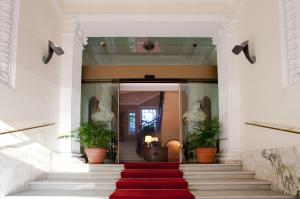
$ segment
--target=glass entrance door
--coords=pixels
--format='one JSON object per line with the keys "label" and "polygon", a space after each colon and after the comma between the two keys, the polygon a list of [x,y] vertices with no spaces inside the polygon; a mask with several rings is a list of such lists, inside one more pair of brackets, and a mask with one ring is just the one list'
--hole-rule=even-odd
{"label": "glass entrance door", "polygon": [[218,83],[193,82],[189,82],[185,83],[180,83],[180,102],[181,106],[180,111],[181,135],[180,140],[183,145],[181,155],[181,163],[193,163],[197,160],[193,149],[191,149],[188,139],[189,135],[192,134],[199,121],[202,121],[206,119],[216,117],[219,115],[218,104]]}
{"label": "glass entrance door", "polygon": [[114,132],[114,138],[109,149],[108,148],[105,163],[119,163],[119,151],[118,147],[119,143],[119,82],[97,82],[93,83],[82,83],[81,106],[81,123],[93,122],[97,121],[105,123],[108,129]]}

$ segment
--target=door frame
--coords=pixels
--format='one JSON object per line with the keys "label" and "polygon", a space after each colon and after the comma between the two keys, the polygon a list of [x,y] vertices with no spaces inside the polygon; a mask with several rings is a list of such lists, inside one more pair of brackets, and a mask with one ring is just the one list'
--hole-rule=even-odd
{"label": "door frame", "polygon": [[[87,42],[87,37],[208,37],[213,38],[213,42],[217,48],[219,100],[219,111],[220,121],[223,127],[222,130],[220,148],[221,155],[218,161],[225,163],[240,163],[240,138],[241,134],[240,101],[240,94],[238,72],[239,68],[236,56],[231,52],[233,47],[239,42],[238,40],[236,17],[218,13],[198,14],[184,13],[180,14],[176,13],[144,13],[106,14],[83,15],[79,14],[69,15],[65,15],[63,23],[62,43],[62,47],[66,52],[70,52],[69,56],[62,56],[61,61],[61,82],[60,89],[62,94],[60,97],[60,117],[58,126],[60,133],[72,131],[80,126],[80,96],[82,72],[82,51]],[[78,149],[66,145],[62,143],[60,146],[60,151],[77,153]],[[64,108],[69,106],[72,103],[72,107],[66,111]]]}
{"label": "door frame", "polygon": [[[179,84],[179,88],[178,90],[179,96],[178,94],[179,101],[179,105],[178,103],[179,109],[179,115],[178,113],[179,121],[179,141],[181,144],[180,148],[179,161],[180,159],[179,163],[182,163],[183,161],[183,122],[182,117],[183,113],[182,108],[182,94],[181,85],[184,83],[200,82],[209,83],[218,83],[218,81],[216,80],[212,80],[194,79],[148,79],[119,79],[114,81],[117,81],[119,84],[119,97],[120,95],[120,84],[123,83],[175,83]],[[119,155],[119,145],[118,143],[118,157]],[[119,130],[120,128],[120,120],[119,122]],[[120,103],[119,105],[119,111],[120,109]],[[120,133],[119,131],[118,134]]]}

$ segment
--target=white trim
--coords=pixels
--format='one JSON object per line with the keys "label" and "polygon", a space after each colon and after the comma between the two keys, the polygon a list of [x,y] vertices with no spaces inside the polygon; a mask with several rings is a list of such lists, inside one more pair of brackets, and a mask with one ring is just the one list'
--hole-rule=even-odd
{"label": "white trim", "polygon": [[77,17],[69,15],[66,15],[64,19],[64,34],[74,34],[74,35],[76,38],[81,44],[83,46],[87,44],[87,37],[84,31],[81,27],[79,21]]}
{"label": "white trim", "polygon": [[283,87],[285,88],[294,84],[295,83],[300,81],[300,0],[278,0],[280,18],[281,48],[281,53],[282,75]]}
{"label": "white trim", "polygon": [[58,0],[51,0],[51,2],[52,2],[54,7],[58,13],[61,18],[63,18],[65,14],[64,10],[60,3],[59,4]]}
{"label": "white trim", "polygon": [[[224,18],[224,15],[218,14],[205,15],[203,14],[177,14],[167,13],[169,14],[161,13],[146,13],[148,14],[142,13],[123,14],[115,13],[105,13],[107,14],[87,15],[76,15],[76,16],[79,20],[79,21],[83,22],[90,21],[88,22],[95,21],[99,22],[102,21],[124,21],[128,22],[149,21],[155,21],[159,22],[166,21],[172,21],[176,22],[181,21],[187,21],[191,22],[198,21],[203,21],[207,22],[220,21]],[[70,15],[68,16],[72,16],[74,15]]]}
{"label": "white trim", "polygon": [[233,16],[236,18],[238,18],[241,13],[242,12],[247,1],[245,0],[241,0],[238,6],[237,7],[237,8],[234,13]]}
{"label": "white trim", "polygon": [[[3,29],[7,28],[6,29],[9,37],[7,43],[8,41],[9,49],[8,47],[9,52],[3,52],[3,54],[8,54],[9,58],[8,62],[6,63],[7,71],[2,71],[2,73],[7,73],[7,77],[6,79],[2,79],[0,75],[0,81],[9,86],[15,88],[16,65],[17,47],[18,26],[19,16],[19,0],[1,0],[1,4],[2,3],[9,1],[11,2],[12,7],[7,8],[12,10],[7,10],[7,14],[12,18],[4,18],[6,17],[0,18],[0,21],[4,22],[2,23],[5,24],[11,25],[7,27],[3,27]],[[4,32],[0,32],[4,37]],[[1,48],[0,50],[5,50],[5,48]],[[2,64],[5,64],[5,61],[3,60]],[[1,66],[0,68],[0,73],[1,71]]]}
{"label": "white trim", "polygon": [[[140,13],[130,14],[113,14],[92,15],[77,15],[76,18],[79,20],[80,26],[89,37],[211,37],[218,28],[226,15],[213,14],[211,15],[195,14],[176,14],[150,13],[144,14]],[[73,15],[66,15],[66,17],[74,17]]]}

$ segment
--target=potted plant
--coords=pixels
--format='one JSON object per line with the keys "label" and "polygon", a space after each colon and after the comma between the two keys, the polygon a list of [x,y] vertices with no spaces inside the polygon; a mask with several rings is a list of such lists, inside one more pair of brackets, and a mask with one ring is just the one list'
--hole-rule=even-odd
{"label": "potted plant", "polygon": [[221,126],[219,121],[217,117],[216,117],[211,120],[207,120],[198,122],[196,127],[195,127],[193,132],[191,132],[188,138],[188,141],[190,145],[191,149],[195,149],[196,154],[198,163],[206,164],[215,163],[215,158],[217,150],[217,143],[219,139],[220,129]]}
{"label": "potted plant", "polygon": [[98,121],[96,122],[86,123],[82,123],[79,128],[74,131],[78,133],[77,135],[69,135],[58,137],[61,138],[75,137],[80,144],[85,148],[85,152],[87,156],[88,160],[90,164],[96,164],[103,163],[104,161],[107,149],[110,148],[114,135],[112,131],[108,129],[107,125],[103,122]]}

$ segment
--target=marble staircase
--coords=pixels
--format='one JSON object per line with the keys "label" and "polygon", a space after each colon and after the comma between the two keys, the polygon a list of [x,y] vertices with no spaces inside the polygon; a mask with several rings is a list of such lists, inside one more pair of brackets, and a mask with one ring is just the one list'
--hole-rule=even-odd
{"label": "marble staircase", "polygon": [[[190,190],[196,197],[196,199],[292,199],[293,197],[275,192],[270,190],[270,183],[268,182],[255,179],[255,173],[242,170],[242,164],[214,164],[210,165],[188,164],[184,164],[179,167],[184,173],[184,178],[188,181]],[[6,199],[76,199],[108,199],[115,188],[115,181],[120,178],[120,173],[123,168],[123,165],[112,165],[106,164],[104,165],[90,165],[88,170],[84,172],[62,172],[48,173],[46,179],[29,182],[29,189],[30,190],[6,197]]]}
{"label": "marble staircase", "polygon": [[126,140],[128,141],[121,142],[119,143],[120,153],[120,162],[144,162],[145,160],[141,157],[137,155],[136,150],[136,141],[134,140]]}

